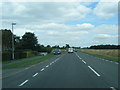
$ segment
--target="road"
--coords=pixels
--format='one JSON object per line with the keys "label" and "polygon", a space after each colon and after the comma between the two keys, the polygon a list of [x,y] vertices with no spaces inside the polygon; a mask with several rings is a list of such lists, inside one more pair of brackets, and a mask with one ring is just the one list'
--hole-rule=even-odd
{"label": "road", "polygon": [[15,74],[15,75],[4,78],[3,79],[3,88],[112,88],[118,88],[118,63],[113,62],[92,56],[80,52],[76,52],[74,53],[66,53],[60,56],[55,58],[36,65],[32,67],[26,69],[21,72]]}

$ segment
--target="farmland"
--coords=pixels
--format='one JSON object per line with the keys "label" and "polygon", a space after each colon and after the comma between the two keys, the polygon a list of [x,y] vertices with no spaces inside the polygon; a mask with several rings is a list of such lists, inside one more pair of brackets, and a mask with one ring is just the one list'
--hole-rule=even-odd
{"label": "farmland", "polygon": [[117,49],[81,49],[80,52],[84,52],[84,53],[92,55],[98,57],[110,60],[114,61],[118,61],[116,62],[120,61],[120,55],[118,54],[119,50]]}

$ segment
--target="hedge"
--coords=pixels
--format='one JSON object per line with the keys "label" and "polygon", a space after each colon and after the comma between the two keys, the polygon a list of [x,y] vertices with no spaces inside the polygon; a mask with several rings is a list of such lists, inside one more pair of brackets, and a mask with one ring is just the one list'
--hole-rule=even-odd
{"label": "hedge", "polygon": [[[2,61],[7,61],[12,60],[12,52],[2,52]],[[20,59],[28,57],[27,56],[27,54],[23,52],[17,52],[13,53],[15,54],[15,59]]]}

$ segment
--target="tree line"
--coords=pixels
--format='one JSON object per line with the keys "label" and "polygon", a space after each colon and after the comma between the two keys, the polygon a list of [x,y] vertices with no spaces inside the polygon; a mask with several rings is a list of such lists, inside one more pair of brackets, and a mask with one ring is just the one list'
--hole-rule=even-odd
{"label": "tree line", "polygon": [[87,49],[120,49],[120,45],[92,45],[94,46],[87,47]]}
{"label": "tree line", "polygon": [[[50,53],[53,49],[66,49],[72,47],[68,44],[63,45],[65,46],[60,47],[59,45],[51,46],[49,45],[45,46],[38,43],[38,40],[35,34],[30,32],[26,32],[23,36],[19,37],[21,36],[14,35],[14,45],[15,51],[21,51],[30,50],[40,52],[46,52]],[[1,33],[2,31],[2,50],[5,51],[12,51],[12,38],[13,32],[12,34],[11,30],[5,29],[1,29],[3,30],[0,30]],[[72,48],[80,49],[80,47],[74,47]]]}
{"label": "tree line", "polygon": [[[14,45],[15,51],[30,50],[42,52],[46,52],[50,53],[52,50],[51,46],[49,45],[48,45],[45,47],[44,45],[40,45],[38,42],[38,40],[34,33],[28,32],[26,32],[23,36],[19,37],[21,36],[14,35]],[[11,30],[3,29],[1,30],[0,31],[1,33],[2,31],[2,51],[11,51],[12,49],[12,38],[13,32],[12,34]]]}

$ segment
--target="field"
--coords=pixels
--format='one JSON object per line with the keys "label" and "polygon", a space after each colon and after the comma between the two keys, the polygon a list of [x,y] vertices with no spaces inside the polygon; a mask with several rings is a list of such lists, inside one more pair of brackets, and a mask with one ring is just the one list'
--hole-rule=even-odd
{"label": "field", "polygon": [[118,61],[116,62],[120,61],[120,56],[118,52],[120,51],[117,49],[81,49],[80,52],[82,52],[95,56],[106,59],[116,61]]}

